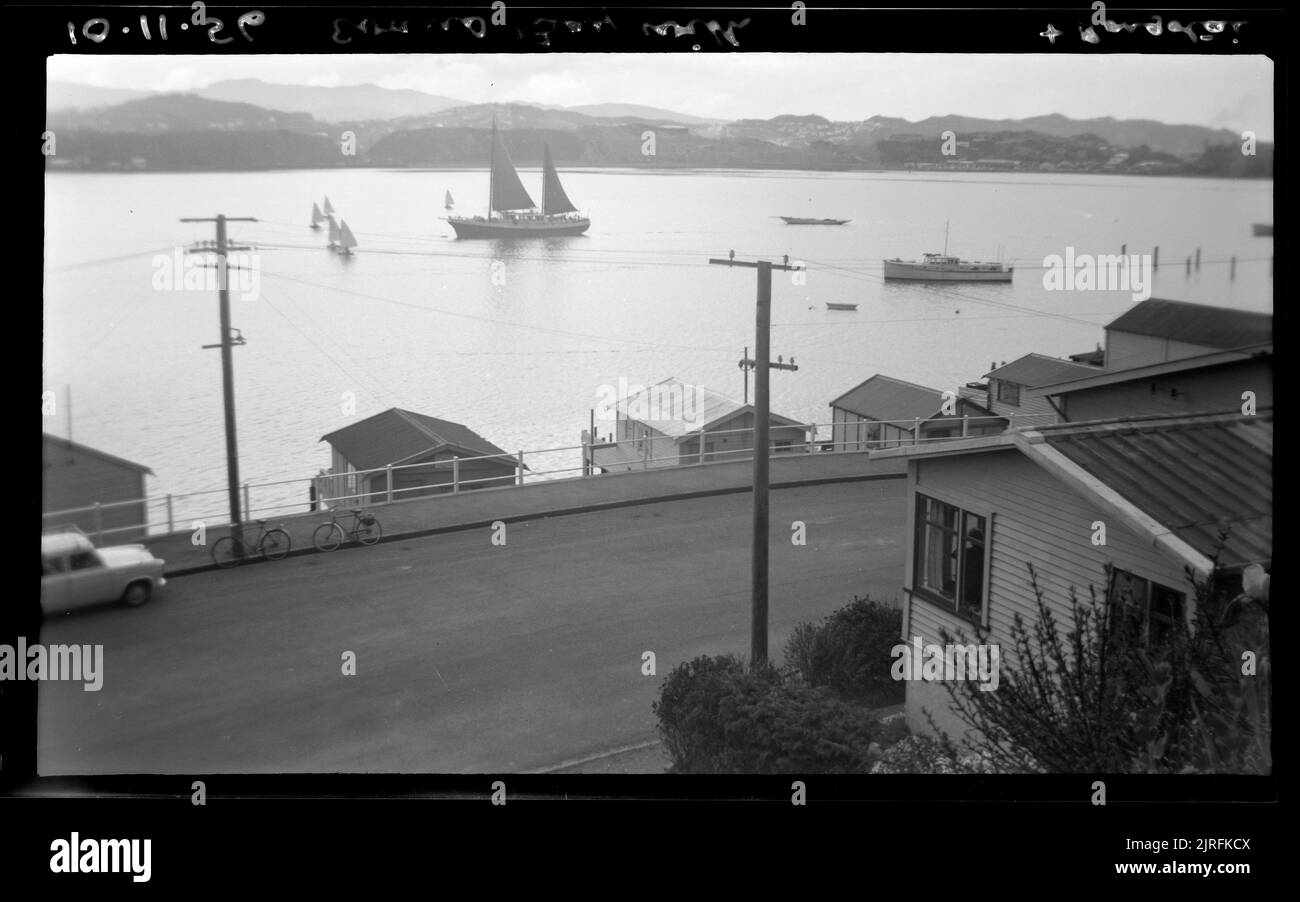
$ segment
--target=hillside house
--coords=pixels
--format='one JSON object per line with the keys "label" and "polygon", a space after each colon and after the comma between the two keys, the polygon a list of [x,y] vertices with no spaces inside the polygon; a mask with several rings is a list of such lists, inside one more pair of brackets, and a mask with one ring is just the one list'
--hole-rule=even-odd
{"label": "hillside house", "polygon": [[877,373],[831,402],[833,448],[837,451],[867,450],[914,443],[919,435],[921,441],[958,436],[1002,432],[1006,427],[1007,421],[994,415],[985,407],[974,400],[968,391],[954,391],[952,414],[943,413],[944,395],[942,391]]}
{"label": "hillside house", "polygon": [[1066,421],[1080,421],[1123,416],[1170,415],[1241,410],[1246,392],[1253,393],[1256,408],[1272,407],[1273,401],[1273,349],[1271,343],[1234,350],[1220,351],[1118,370],[1112,370],[1026,390],[1029,399],[1046,398]]}
{"label": "hillside house", "polygon": [[1095,375],[1102,370],[1097,367],[1032,353],[991,370],[985,377],[988,383],[987,407],[992,413],[1012,420],[1012,426],[1041,425],[1056,422],[1061,418],[1047,398],[1029,395],[1028,390],[1044,385]]}
{"label": "hillside house", "polygon": [[1105,369],[1116,370],[1271,343],[1273,338],[1272,314],[1152,298],[1137,304],[1105,327]]}
{"label": "hillside house", "polygon": [[[1012,627],[1017,613],[1030,625],[1039,619],[1028,566],[1033,566],[1044,600],[1064,629],[1072,623],[1068,596],[1073,587],[1082,603],[1088,603],[1090,586],[1103,599],[1127,598],[1148,639],[1158,638],[1175,617],[1190,617],[1192,592],[1185,571],[1208,574],[1221,528],[1229,531],[1218,561],[1229,573],[1256,562],[1269,570],[1272,552],[1272,411],[1256,415],[1220,414],[1069,423],[976,438],[874,451],[871,458],[903,457],[908,461],[908,544],[903,581],[903,641],[943,645],[943,630],[960,642],[972,642],[978,626],[1000,647],[1003,667],[1013,661]],[[913,731],[931,732],[923,709],[929,709],[940,728],[957,738],[966,728],[951,712],[947,690],[939,682],[909,681],[906,687],[906,717]],[[1105,525],[1105,545],[1094,544],[1098,522]],[[1108,585],[1105,565],[1115,568]]]}

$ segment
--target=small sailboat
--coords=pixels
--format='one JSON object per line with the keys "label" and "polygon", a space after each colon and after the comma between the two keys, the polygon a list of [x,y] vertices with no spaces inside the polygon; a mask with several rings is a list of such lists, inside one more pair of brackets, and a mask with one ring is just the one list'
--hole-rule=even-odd
{"label": "small sailboat", "polygon": [[444,207],[446,210],[450,210],[454,208],[454,202],[451,194],[448,189],[445,193],[445,200]]}
{"label": "small sailboat", "polygon": [[325,195],[323,211],[326,216],[335,214],[335,210],[330,202],[329,198]]}
{"label": "small sailboat", "polygon": [[855,303],[840,302],[827,302],[826,306],[828,310],[845,311],[856,311],[859,305]]}
{"label": "small sailboat", "polygon": [[328,233],[329,240],[328,244],[328,248],[335,251],[339,246],[341,236],[341,232],[338,224],[332,214],[327,216],[329,226]]}
{"label": "small sailboat", "polygon": [[321,223],[326,220],[318,204],[313,202],[310,228],[318,232],[321,228]]}
{"label": "small sailboat", "polygon": [[340,237],[338,247],[338,251],[341,255],[348,256],[352,256],[352,248],[357,247],[357,242],[345,220],[342,220],[339,225]]}
{"label": "small sailboat", "polygon": [[535,203],[522,184],[493,119],[491,139],[488,216],[484,217],[449,216],[445,218],[460,239],[501,239],[580,235],[590,227],[590,220],[579,214],[562,187],[548,146],[543,143],[543,177],[541,206]]}

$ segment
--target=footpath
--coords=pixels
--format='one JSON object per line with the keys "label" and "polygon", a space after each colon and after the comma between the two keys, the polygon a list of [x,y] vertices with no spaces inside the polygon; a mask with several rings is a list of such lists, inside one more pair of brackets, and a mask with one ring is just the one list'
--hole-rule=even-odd
{"label": "footpath", "polygon": [[[428,496],[366,507],[382,525],[383,541],[487,527],[497,521],[508,523],[554,516],[573,515],[619,507],[752,491],[752,461],[744,460],[565,479]],[[769,480],[772,490],[830,483],[906,477],[906,459],[870,460],[863,451],[775,456],[771,459]],[[155,555],[165,560],[165,574],[170,577],[216,569],[209,551],[214,542],[229,531],[225,525],[207,528],[206,544],[196,545],[189,530],[143,540]],[[293,554],[317,553],[311,540],[317,527],[328,521],[329,513],[317,511],[267,520],[267,526],[280,526],[290,534]],[[352,518],[344,509],[339,516],[346,529]]]}

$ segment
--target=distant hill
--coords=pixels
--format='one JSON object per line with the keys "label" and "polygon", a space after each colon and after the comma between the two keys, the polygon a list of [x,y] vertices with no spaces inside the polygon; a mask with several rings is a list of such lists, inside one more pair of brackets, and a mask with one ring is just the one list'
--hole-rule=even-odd
{"label": "distant hill", "polygon": [[309,86],[269,83],[256,79],[238,79],[218,82],[193,92],[208,99],[255,104],[269,109],[306,113],[326,122],[353,120],[387,119],[432,114],[451,107],[464,106],[467,102],[453,98],[406,89],[390,89],[371,84],[332,86]]}
{"label": "distant hill", "polygon": [[47,124],[54,129],[126,133],[155,134],[165,132],[206,130],[245,131],[288,130],[309,133],[323,132],[320,124],[308,114],[277,111],[245,103],[235,103],[204,99],[193,94],[161,94],[128,101],[111,107],[83,110],[64,110],[47,115]]}
{"label": "distant hill", "polygon": [[46,88],[46,103],[47,111],[59,111],[84,108],[106,107],[149,96],[155,92],[117,88],[105,88],[60,81],[48,81]]}
{"label": "distant hill", "polygon": [[[193,94],[156,94],[104,107],[52,109],[46,123],[59,134],[59,155],[46,163],[53,168],[110,169],[239,169],[385,165],[389,166],[481,165],[486,161],[490,126],[495,119],[517,161],[535,161],[545,140],[558,160],[596,166],[728,168],[1018,170],[1271,177],[1272,147],[1245,161],[1230,153],[1239,137],[1230,131],[1136,120],[1072,120],[1059,115],[1020,120],[989,120],[956,116],[935,117],[916,123],[889,117],[842,123],[816,115],[791,115],[708,124],[686,124],[652,117],[667,110],[621,105],[606,105],[605,113],[639,110],[639,115],[606,116],[523,103],[459,105],[411,116],[330,121],[307,112],[269,109],[259,104],[213,99]],[[356,133],[356,154],[343,156],[339,144],[344,130]],[[943,154],[940,135],[949,129],[956,134],[956,154]],[[645,129],[656,131],[656,153],[643,154]],[[353,100],[386,90],[360,85]],[[339,115],[346,107],[332,104],[327,115]]]}
{"label": "distant hill", "polygon": [[597,117],[636,119],[648,119],[656,121],[675,122],[688,125],[710,125],[723,122],[726,120],[703,118],[654,107],[634,104],[611,103],[570,106],[562,108],[575,112]]}

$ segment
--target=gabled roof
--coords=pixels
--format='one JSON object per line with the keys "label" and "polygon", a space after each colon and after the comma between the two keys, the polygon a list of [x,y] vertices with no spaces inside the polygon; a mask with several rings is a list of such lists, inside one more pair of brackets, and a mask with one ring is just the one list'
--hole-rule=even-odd
{"label": "gabled roof", "polygon": [[1102,372],[1100,368],[1034,353],[1030,353],[986,374],[986,378],[997,379],[1030,387],[1059,382],[1069,379],[1082,378]]}
{"label": "gabled roof", "polygon": [[[684,382],[674,376],[618,400],[616,407],[620,417],[643,423],[663,435],[681,439],[747,412],[753,413],[754,406],[728,397],[703,386]],[[801,426],[805,424],[769,411],[769,422],[774,425]],[[651,416],[632,416],[638,403],[651,412]]]}
{"label": "gabled roof", "polygon": [[1115,511],[1128,524],[1202,573],[1207,571],[1222,529],[1228,532],[1218,563],[1226,567],[1272,562],[1272,409],[1262,409],[1253,417],[1234,412],[1169,417],[1165,415],[1061,424],[1022,431],[868,452],[872,458],[925,458],[1017,449],[1050,472]]}
{"label": "gabled roof", "polygon": [[93,456],[118,466],[150,475],[156,475],[150,468],[107,453],[72,441],[67,439],[43,433],[43,442],[47,448],[55,448]]}
{"label": "gabled roof", "polygon": [[1237,414],[1202,417],[1164,418],[1141,423],[1114,423],[1082,428],[1050,428],[1039,430],[1045,442],[1208,558],[1215,555],[1221,531],[1228,531],[1218,562],[1227,567],[1272,561],[1272,473],[1273,413],[1269,409],[1251,417]]}
{"label": "gabled roof", "polygon": [[929,418],[941,408],[943,401],[942,391],[880,374],[876,374],[831,402],[830,406],[876,420],[891,421],[900,421]]}
{"label": "gabled roof", "polygon": [[398,464],[429,452],[446,448],[461,452],[466,456],[503,454],[507,452],[460,424],[397,408],[391,408],[324,436],[320,441],[327,441],[358,469],[373,469]]}
{"label": "gabled roof", "polygon": [[1118,331],[1164,338],[1185,343],[1223,349],[1241,347],[1272,341],[1272,314],[1238,310],[1222,307],[1152,298],[1139,303],[1105,327],[1107,331]]}
{"label": "gabled roof", "polygon": [[1239,349],[1215,352],[1118,370],[1105,370],[1083,378],[1075,378],[1060,382],[1041,385],[1026,392],[1029,397],[1063,394],[1125,382],[1145,379],[1193,370],[1209,368],[1271,358],[1274,346],[1270,342]]}

